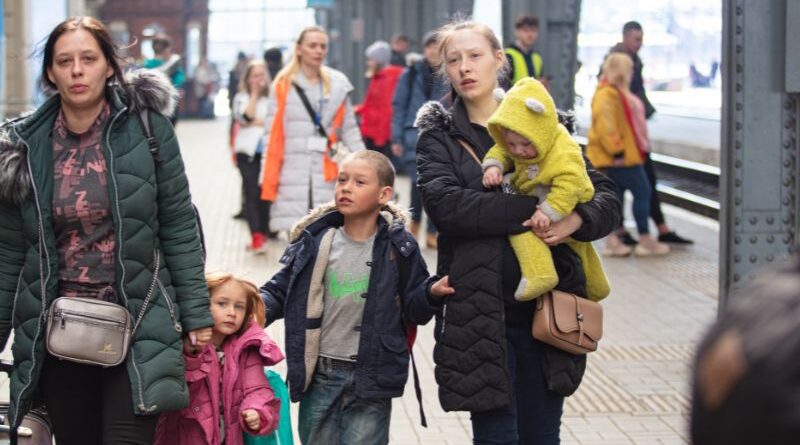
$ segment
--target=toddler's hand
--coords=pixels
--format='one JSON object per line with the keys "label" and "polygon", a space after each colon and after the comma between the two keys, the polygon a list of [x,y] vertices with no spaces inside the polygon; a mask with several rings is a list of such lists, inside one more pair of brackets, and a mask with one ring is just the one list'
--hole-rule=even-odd
{"label": "toddler's hand", "polygon": [[252,409],[242,410],[241,415],[247,426],[250,430],[254,431],[258,431],[260,427],[260,416],[257,411]]}
{"label": "toddler's hand", "polygon": [[538,207],[532,218],[533,228],[540,230],[546,230],[550,227],[551,221],[549,217],[545,213],[541,211]]}
{"label": "toddler's hand", "polygon": [[499,167],[493,166],[487,168],[484,173],[483,178],[483,186],[487,188],[491,188],[499,185],[502,183],[503,177],[502,172]]}
{"label": "toddler's hand", "polygon": [[210,342],[212,335],[212,327],[207,327],[205,328],[197,329],[189,332],[188,335],[192,345],[201,348]]}
{"label": "toddler's hand", "polygon": [[441,298],[455,293],[455,289],[450,286],[449,281],[449,276],[444,276],[433,284],[431,287],[431,293],[434,297]]}
{"label": "toddler's hand", "polygon": [[193,356],[197,355],[200,349],[201,348],[199,348],[192,344],[192,342],[189,338],[185,337],[183,339],[183,350],[185,354]]}

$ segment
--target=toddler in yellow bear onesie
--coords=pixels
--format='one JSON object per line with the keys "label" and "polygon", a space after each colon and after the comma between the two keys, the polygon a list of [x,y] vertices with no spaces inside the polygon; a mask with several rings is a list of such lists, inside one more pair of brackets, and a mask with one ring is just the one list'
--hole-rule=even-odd
{"label": "toddler in yellow bear onesie", "polygon": [[[488,121],[488,129],[496,144],[489,151],[483,159],[483,184],[487,187],[499,186],[503,180],[503,173],[511,172],[509,184],[514,193],[539,196],[540,203],[533,217],[533,225],[543,230],[571,213],[577,204],[589,201],[594,196],[594,188],[588,176],[580,148],[563,125],[559,124],[555,104],[543,85],[533,78],[525,78],[516,83],[505,95],[498,108]],[[517,300],[524,301],[535,298],[553,289],[559,283],[550,248],[532,232],[528,231],[510,237],[510,241],[520,264],[522,278],[514,296]],[[607,296],[610,289],[599,258],[591,243],[569,239],[565,242],[580,258],[587,280],[587,292],[590,299],[597,301]]]}

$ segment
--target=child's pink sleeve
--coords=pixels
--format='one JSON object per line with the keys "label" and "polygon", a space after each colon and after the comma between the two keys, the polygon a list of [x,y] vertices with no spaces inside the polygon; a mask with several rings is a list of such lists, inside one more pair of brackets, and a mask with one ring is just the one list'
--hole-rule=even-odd
{"label": "child's pink sleeve", "polygon": [[[242,430],[257,436],[269,434],[277,428],[280,414],[280,401],[274,397],[274,393],[269,384],[264,372],[265,358],[258,350],[252,348],[243,352],[244,357],[243,364],[239,370],[244,392],[244,397],[239,412],[251,409],[257,411],[260,417],[260,427],[258,431],[253,431],[248,428],[243,418],[239,415],[239,422]],[[278,351],[282,360],[282,354]]]}

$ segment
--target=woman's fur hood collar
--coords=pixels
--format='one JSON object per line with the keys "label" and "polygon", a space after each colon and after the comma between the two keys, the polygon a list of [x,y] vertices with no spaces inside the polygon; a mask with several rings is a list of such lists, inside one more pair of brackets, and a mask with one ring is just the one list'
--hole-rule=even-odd
{"label": "woman's fur hood collar", "polygon": [[[60,109],[60,99],[55,95],[34,112],[24,114],[17,118],[7,122],[0,127],[0,201],[19,205],[26,199],[31,189],[31,180],[27,167],[27,154],[23,140],[41,129],[36,128]],[[109,99],[114,108],[128,107],[129,114],[138,113],[145,109],[151,109],[165,116],[170,116],[174,113],[178,100],[178,93],[165,74],[159,71],[142,69],[126,74],[126,85],[122,87],[111,87]]]}
{"label": "woman's fur hood collar", "polygon": [[[333,201],[332,201],[313,210],[293,227],[290,234],[290,242],[294,242],[298,240],[302,234],[316,222],[333,215],[341,219],[341,214],[338,213],[338,209]],[[396,224],[403,226],[411,220],[408,210],[398,204],[393,202],[389,202],[380,213],[381,216],[389,226]],[[325,223],[325,227],[330,226]]]}
{"label": "woman's fur hood collar", "polygon": [[421,133],[436,129],[448,129],[452,127],[454,122],[453,114],[449,111],[438,101],[428,101],[418,110],[414,126],[419,129]]}

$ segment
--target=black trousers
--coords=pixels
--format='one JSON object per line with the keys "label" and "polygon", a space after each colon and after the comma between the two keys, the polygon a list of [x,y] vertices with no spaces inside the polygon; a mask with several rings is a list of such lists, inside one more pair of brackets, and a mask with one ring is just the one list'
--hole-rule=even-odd
{"label": "black trousers", "polygon": [[257,154],[253,157],[238,152],[236,155],[237,166],[241,174],[244,194],[244,201],[243,206],[245,217],[248,223],[251,233],[259,232],[266,234],[268,231],[270,202],[261,200],[261,188],[258,181],[261,169],[261,154]]}
{"label": "black trousers", "polygon": [[656,182],[657,180],[653,161],[651,159],[649,151],[644,159],[644,166],[647,177],[651,187],[651,195],[650,216],[656,224],[661,224],[665,223],[665,219],[661,209],[661,205],[656,188]]}
{"label": "black trousers", "polygon": [[387,143],[383,145],[376,145],[372,138],[367,137],[364,140],[366,148],[370,150],[378,151],[386,156],[391,160],[392,155],[391,148],[391,144]]}
{"label": "black trousers", "polygon": [[55,438],[59,445],[100,445],[105,444],[150,445],[153,440],[159,415],[140,416],[134,415],[130,381],[125,364],[107,368],[89,365],[84,365],[59,359],[48,355],[45,362],[40,379],[40,388],[52,425]]}

